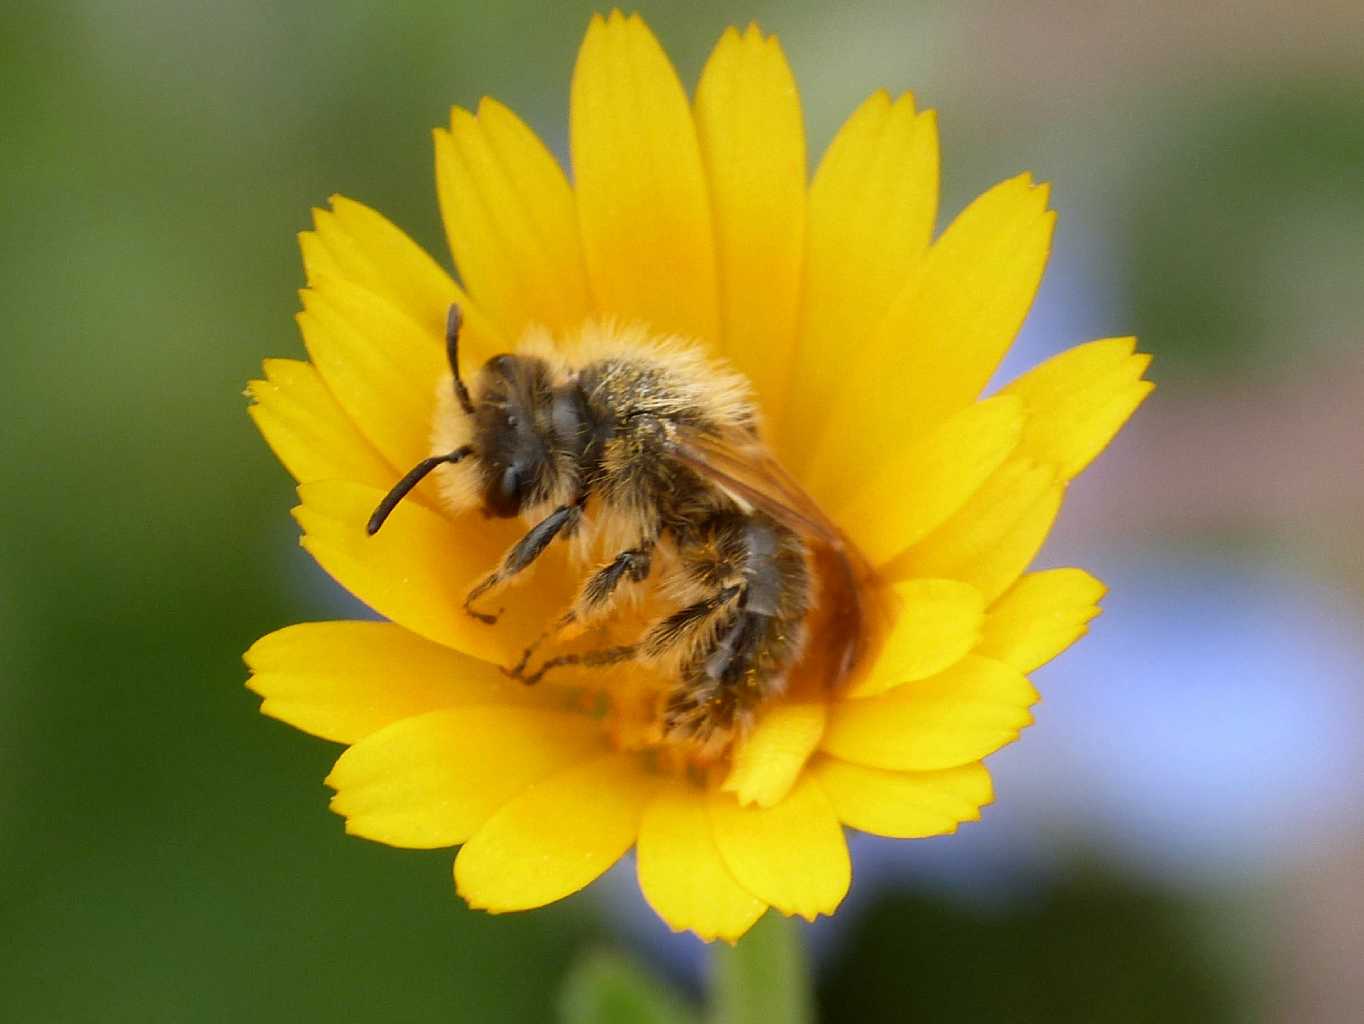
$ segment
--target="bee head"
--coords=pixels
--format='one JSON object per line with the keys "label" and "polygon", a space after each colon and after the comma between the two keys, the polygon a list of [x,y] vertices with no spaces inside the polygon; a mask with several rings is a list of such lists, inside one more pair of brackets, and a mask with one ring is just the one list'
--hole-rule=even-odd
{"label": "bee head", "polygon": [[542,501],[549,492],[553,467],[549,445],[553,392],[548,366],[540,358],[505,354],[492,357],[481,370],[475,388],[473,445],[477,454],[485,514],[495,517],[515,517],[527,507]]}
{"label": "bee head", "polygon": [[[447,452],[424,459],[397,482],[376,508],[367,525],[367,533],[374,535],[406,495],[437,467],[470,459],[477,473],[477,489],[485,515],[510,518],[548,498],[557,479],[556,465],[551,453],[556,419],[564,420],[563,402],[556,403],[548,364],[534,355],[496,355],[481,368],[471,393],[460,376],[458,346],[462,317],[458,304],[449,310],[446,339],[454,396],[460,411],[472,424],[472,436],[460,431],[469,441]],[[576,419],[569,415],[569,425],[576,428]]]}

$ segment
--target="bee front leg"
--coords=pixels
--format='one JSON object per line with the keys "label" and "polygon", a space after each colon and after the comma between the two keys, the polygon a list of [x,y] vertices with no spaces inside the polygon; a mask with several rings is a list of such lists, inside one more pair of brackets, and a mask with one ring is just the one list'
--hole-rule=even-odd
{"label": "bee front leg", "polygon": [[571,504],[560,506],[529,530],[506,554],[497,569],[473,588],[466,597],[463,608],[469,615],[487,624],[495,624],[501,613],[491,614],[474,609],[473,603],[489,591],[510,579],[531,565],[558,535],[567,530],[570,534],[581,518],[584,501],[578,500]]}

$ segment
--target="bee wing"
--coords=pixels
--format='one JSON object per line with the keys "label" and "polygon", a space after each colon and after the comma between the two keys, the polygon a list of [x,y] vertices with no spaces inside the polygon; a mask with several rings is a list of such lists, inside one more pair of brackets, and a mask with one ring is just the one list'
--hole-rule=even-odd
{"label": "bee wing", "polygon": [[817,621],[812,620],[812,630],[823,638],[813,647],[807,671],[826,686],[834,686],[853,670],[865,646],[867,626],[862,589],[875,575],[859,551],[762,444],[743,437],[716,437],[690,432],[675,440],[675,457],[739,501],[761,511],[811,542],[821,590]]}
{"label": "bee wing", "polygon": [[675,442],[675,453],[680,461],[742,502],[762,511],[789,528],[810,539],[840,550],[852,548],[841,531],[831,522],[814,501],[763,446],[750,440],[702,435],[694,432],[685,434]]}

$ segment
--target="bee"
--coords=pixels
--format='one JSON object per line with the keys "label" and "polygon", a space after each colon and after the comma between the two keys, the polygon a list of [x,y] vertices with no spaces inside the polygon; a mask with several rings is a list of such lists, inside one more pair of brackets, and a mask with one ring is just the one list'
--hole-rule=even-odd
{"label": "bee", "polygon": [[[643,328],[586,327],[576,349],[565,355],[546,336],[528,335],[515,352],[489,358],[466,388],[459,366],[460,308],[449,311],[445,343],[452,377],[442,387],[433,430],[433,453],[404,476],[376,508],[366,528],[372,536],[411,489],[437,469],[443,500],[454,513],[480,509],[487,517],[522,517],[530,528],[467,594],[465,612],[492,626],[498,618],[480,604],[531,566],[557,540],[571,542],[575,563],[588,567],[571,605],[506,673],[530,685],[568,665],[590,670],[633,662],[655,670],[666,680],[660,715],[664,737],[715,755],[747,731],[764,703],[787,689],[798,665],[825,687],[837,686],[854,669],[863,648],[864,617],[858,591],[867,573],[854,548],[774,459],[763,441],[758,413],[745,378],[708,360],[697,347],[675,339],[652,339]],[[662,599],[664,611],[630,642],[546,658],[532,672],[530,665],[541,642],[578,626],[578,632],[609,619],[622,599],[648,583]]]}

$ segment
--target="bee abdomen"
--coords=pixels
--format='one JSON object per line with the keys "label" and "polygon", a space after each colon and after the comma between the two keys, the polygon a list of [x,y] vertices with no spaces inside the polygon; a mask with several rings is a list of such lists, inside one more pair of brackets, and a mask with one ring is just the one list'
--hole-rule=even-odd
{"label": "bee abdomen", "polygon": [[715,632],[711,642],[695,653],[682,668],[680,683],[668,695],[664,714],[666,732],[709,746],[723,744],[736,732],[745,732],[761,704],[782,691],[786,673],[798,650],[800,623],[784,623],[768,614],[737,609],[736,614]]}
{"label": "bee abdomen", "polygon": [[713,646],[700,666],[700,675],[722,686],[734,686],[742,682],[744,676],[755,669],[757,649],[763,638],[770,615],[742,610],[734,618],[728,628],[718,635]]}
{"label": "bee abdomen", "polygon": [[668,735],[688,739],[706,748],[718,748],[749,727],[760,705],[783,690],[789,669],[800,654],[809,602],[809,583],[804,546],[796,536],[765,519],[745,517],[739,521],[725,524],[727,536],[718,538],[720,547],[729,547],[739,555],[730,566],[742,583],[728,590],[733,599],[714,611],[715,616],[700,635],[706,637],[681,664],[678,683],[665,699],[664,725]]}

